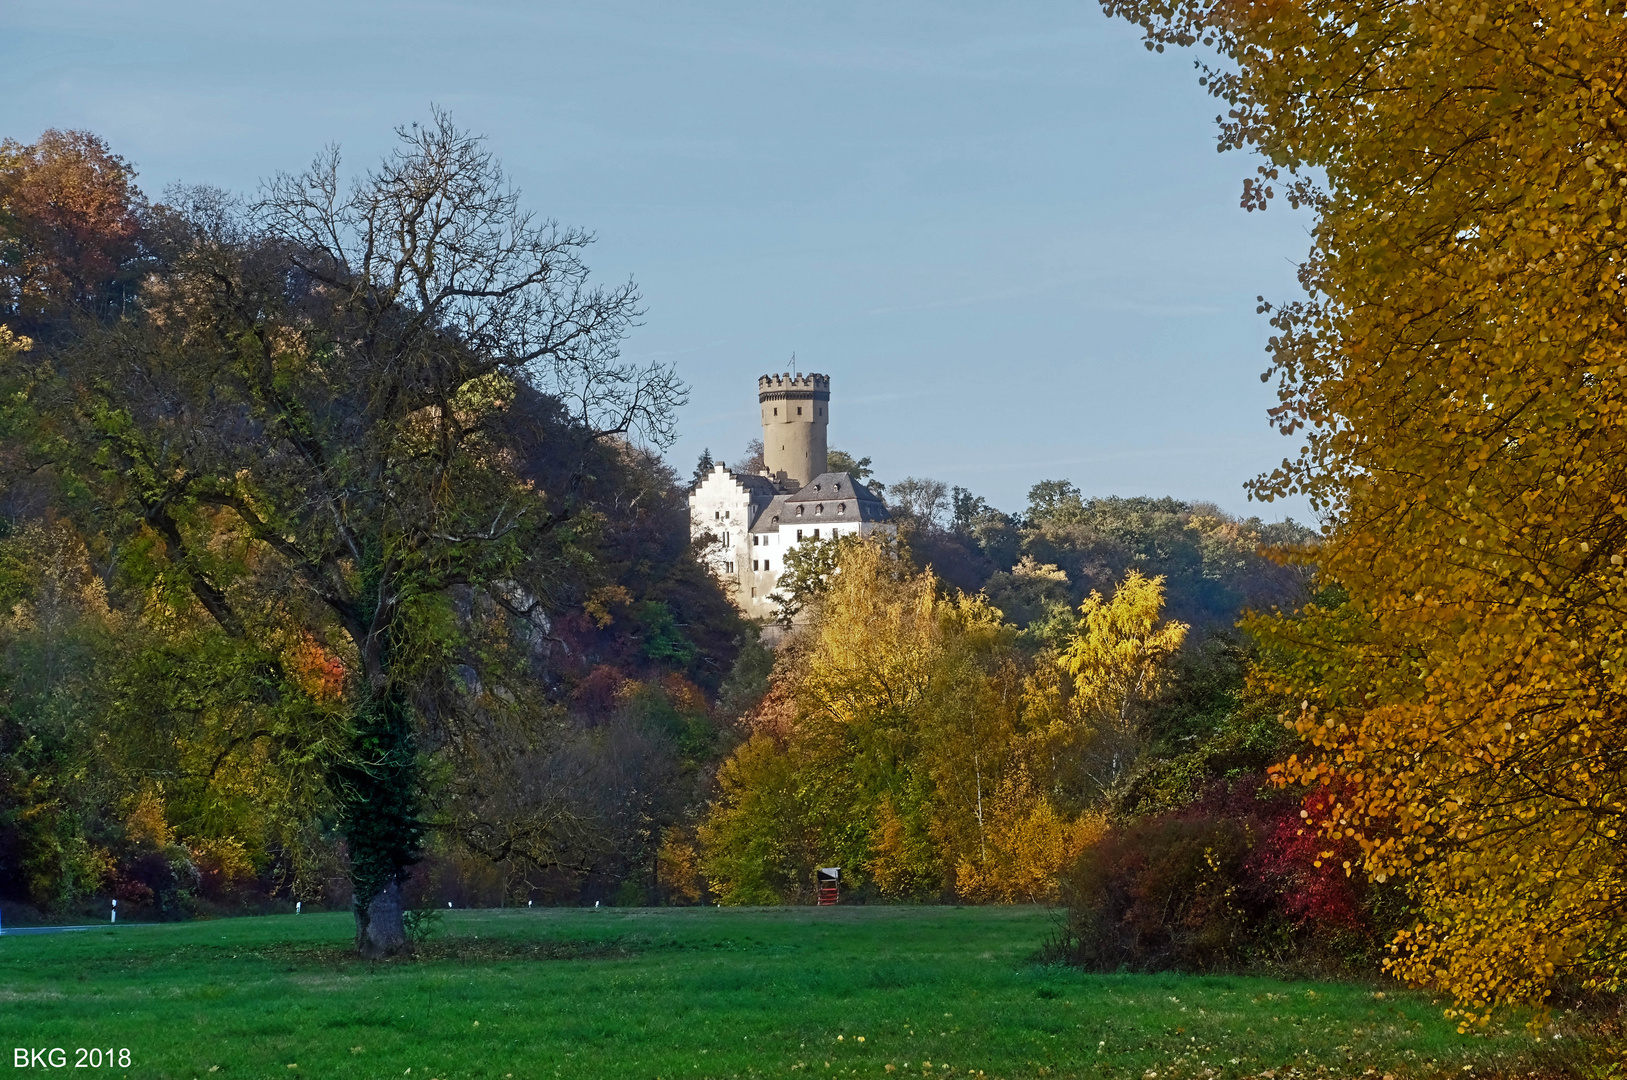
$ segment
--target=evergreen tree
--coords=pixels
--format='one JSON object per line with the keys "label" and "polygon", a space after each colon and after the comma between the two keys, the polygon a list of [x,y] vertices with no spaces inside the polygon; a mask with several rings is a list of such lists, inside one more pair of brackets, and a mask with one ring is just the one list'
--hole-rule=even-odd
{"label": "evergreen tree", "polygon": [[697,464],[692,482],[692,486],[698,486],[715,467],[715,462],[708,447],[702,453]]}

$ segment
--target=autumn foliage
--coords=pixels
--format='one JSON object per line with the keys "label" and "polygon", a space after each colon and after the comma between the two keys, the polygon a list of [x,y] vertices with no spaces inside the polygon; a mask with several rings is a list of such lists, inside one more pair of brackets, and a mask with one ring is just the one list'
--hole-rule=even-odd
{"label": "autumn foliage", "polygon": [[137,255],[143,205],[133,183],[134,171],[99,138],[87,132],[50,130],[27,146],[11,140],[0,141],[0,311],[30,330],[43,319],[105,300],[107,289]]}
{"label": "autumn foliage", "polygon": [[1318,789],[1301,798],[1262,785],[1264,777],[1256,772],[1213,784],[1189,805],[1123,823],[1094,844],[1065,877],[1070,916],[1064,943],[1070,960],[1101,970],[1136,969],[1235,970],[1247,967],[1326,971],[1371,965],[1395,907],[1361,877],[1346,874],[1339,857],[1350,853],[1330,845],[1308,818],[1325,807],[1326,795]]}
{"label": "autumn foliage", "polygon": [[793,902],[809,898],[814,866],[841,865],[845,889],[889,899],[947,898],[1006,903],[1056,900],[1060,874],[1105,833],[1100,801],[1136,758],[1145,710],[1186,627],[1161,621],[1162,582],[1131,573],[1110,599],[1094,594],[1083,605],[1064,646],[1029,654],[1017,648],[1017,631],[982,597],[950,592],[881,537],[846,545],[806,628],[780,656],[772,689],[746,721],[750,735],[718,773],[719,796],[700,832],[711,890],[726,903]]}
{"label": "autumn foliage", "polygon": [[1281,779],[1331,791],[1310,818],[1361,874],[1404,884],[1418,913],[1397,939],[1391,969],[1406,980],[1450,990],[1470,1018],[1503,1001],[1543,1001],[1562,980],[1615,989],[1627,974],[1627,640],[1621,627],[1627,584],[1627,328],[1622,315],[1627,172],[1627,25],[1616,8],[1589,2],[1372,3],[1368,0],[1317,0],[1272,4],[1108,0],[1107,9],[1143,24],[1149,46],[1212,44],[1225,59],[1205,77],[1226,106],[1221,147],[1254,147],[1266,160],[1243,194],[1251,210],[1283,195],[1317,212],[1313,248],[1300,273],[1309,298],[1272,311],[1278,425],[1303,443],[1299,455],[1256,485],[1261,496],[1304,494],[1329,514],[1330,529],[1316,559],[1329,592],[1297,617],[1257,623],[1277,657],[1269,681],[1303,704],[1288,717],[1311,746],[1284,766]]}
{"label": "autumn foliage", "polygon": [[[253,908],[276,897],[341,904],[386,897],[358,926],[360,946],[385,953],[407,944],[398,904],[474,883],[488,900],[653,899],[662,833],[692,819],[724,745],[713,705],[745,627],[691,549],[683,487],[651,448],[670,436],[671,408],[685,391],[670,370],[622,364],[614,344],[638,306],[632,284],[599,289],[576,254],[591,237],[529,215],[490,152],[438,110],[431,124],[403,127],[398,151],[342,198],[311,200],[302,184],[343,186],[336,153],[311,173],[279,174],[252,198],[181,185],[149,204],[129,164],[89,132],[47,131],[30,142],[0,141],[0,899],[7,917],[81,917],[111,893],[128,919]],[[307,482],[339,495],[313,522]],[[387,511],[364,494],[429,501]],[[396,573],[439,575],[398,589]],[[324,584],[299,583],[325,559]]]}

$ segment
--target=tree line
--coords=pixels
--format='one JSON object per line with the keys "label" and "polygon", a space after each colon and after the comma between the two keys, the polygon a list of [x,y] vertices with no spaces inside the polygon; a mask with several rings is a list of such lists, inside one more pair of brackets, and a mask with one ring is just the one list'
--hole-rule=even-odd
{"label": "tree line", "polygon": [[[948,514],[941,485],[906,478],[890,492],[904,545],[858,552],[868,570],[807,575],[813,629],[777,655],[766,650],[695,556],[682,483],[659,458],[686,392],[672,370],[623,363],[617,345],[642,310],[636,287],[592,283],[584,258],[591,235],[531,217],[479,141],[437,113],[372,170],[347,180],[335,151],[247,196],[183,185],[149,201],[128,165],[92,134],[56,131],[0,151],[0,423],[4,683],[0,703],[0,899],[62,914],[113,898],[160,917],[257,908],[280,898],[351,905],[362,952],[381,955],[405,946],[404,912],[433,892],[477,902],[796,900],[806,888],[796,861],[846,860],[859,895],[1019,900],[1054,895],[1058,872],[1103,825],[1099,799],[1136,760],[1139,719],[1165,675],[1153,673],[1117,710],[1087,705],[1089,621],[1134,604],[1149,634],[1165,602],[1204,639],[1245,603],[1287,596],[1303,578],[1257,556],[1272,527],[1168,500],[1086,500],[1067,483],[1040,484],[1024,515],[1003,515],[957,488]],[[818,817],[752,818],[765,769],[850,769],[828,739],[837,713],[779,722],[839,684],[852,695],[840,722],[896,755],[881,773],[850,776],[839,828]],[[854,609],[891,628],[880,676],[843,667],[875,644],[848,635]],[[899,674],[916,695],[883,708],[864,681]],[[1107,765],[1080,750],[1096,728],[1118,730]],[[755,862],[740,844],[798,851]],[[794,824],[798,842],[752,833]]]}
{"label": "tree line", "polygon": [[544,894],[571,896],[636,868],[718,733],[704,701],[733,663],[740,619],[690,555],[682,491],[658,457],[686,391],[670,368],[624,363],[617,346],[641,311],[635,286],[594,284],[582,258],[592,235],[531,216],[483,144],[440,114],[398,132],[398,148],[368,173],[346,180],[335,150],[247,197],[183,186],[147,202],[129,166],[91,134],[62,132],[0,147],[0,379],[3,383],[5,671],[0,788],[0,879],[11,898],[58,909],[107,892],[168,915],[204,896],[345,893],[356,912],[358,949],[378,956],[404,947],[402,888],[428,851],[457,849],[499,860]]}

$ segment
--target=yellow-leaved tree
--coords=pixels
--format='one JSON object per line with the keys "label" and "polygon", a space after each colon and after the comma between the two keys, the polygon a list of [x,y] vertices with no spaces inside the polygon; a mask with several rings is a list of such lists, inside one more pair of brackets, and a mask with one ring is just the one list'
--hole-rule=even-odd
{"label": "yellow-leaved tree", "polygon": [[1131,571],[1108,600],[1095,591],[1081,604],[1079,624],[1057,662],[1072,680],[1072,710],[1084,727],[1087,765],[1099,790],[1106,791],[1133,765],[1141,746],[1144,711],[1165,688],[1169,661],[1180,648],[1189,629],[1184,623],[1162,620],[1163,580]]}
{"label": "yellow-leaved tree", "polygon": [[1106,830],[1105,817],[1099,813],[1067,814],[1034,782],[1026,762],[1019,758],[1017,764],[1008,770],[988,802],[983,821],[985,840],[977,849],[962,851],[957,867],[957,891],[965,898],[1004,903],[1049,903],[1059,899],[1058,873],[1078,860],[1085,850],[1102,838]]}
{"label": "yellow-leaved tree", "polygon": [[750,723],[753,734],[718,771],[719,795],[699,832],[710,889],[725,903],[789,903],[811,898],[815,866],[841,865],[845,887],[874,887],[882,896],[932,898],[948,895],[1013,902],[1053,896],[1056,874],[1091,839],[1094,820],[1060,805],[1024,772],[1042,710],[1031,710],[1015,630],[982,597],[946,596],[931,572],[918,571],[885,539],[844,544],[837,573],[829,575],[806,630],[778,658],[774,688]]}
{"label": "yellow-leaved tree", "polygon": [[1300,273],[1309,298],[1273,311],[1279,426],[1302,441],[1298,456],[1255,485],[1260,496],[1307,494],[1330,522],[1317,559],[1328,592],[1300,617],[1256,624],[1281,661],[1273,679],[1305,704],[1293,721],[1312,747],[1286,764],[1284,779],[1337,785],[1324,831],[1360,841],[1359,871],[1405,881],[1418,907],[1391,963],[1402,978],[1450,990],[1469,1019],[1502,1002],[1542,1000],[1561,977],[1617,988],[1627,969],[1627,447],[1627,276],[1627,17],[1599,0],[1105,0],[1106,8],[1142,24],[1149,48],[1203,43],[1223,57],[1204,77],[1228,107],[1221,148],[1251,146],[1267,160],[1244,186],[1244,205],[1262,208],[1280,192],[1317,213],[1313,248]]}

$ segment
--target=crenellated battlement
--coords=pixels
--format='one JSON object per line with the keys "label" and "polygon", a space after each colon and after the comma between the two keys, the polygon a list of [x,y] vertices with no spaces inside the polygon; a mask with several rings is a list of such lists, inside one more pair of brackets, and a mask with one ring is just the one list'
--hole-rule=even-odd
{"label": "crenellated battlement", "polygon": [[758,381],[760,401],[768,400],[768,396],[806,396],[829,401],[830,379],[828,375],[813,373],[794,375],[789,373],[760,376]]}

